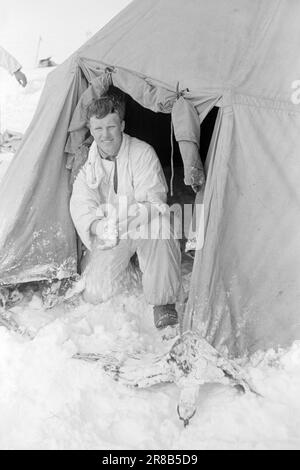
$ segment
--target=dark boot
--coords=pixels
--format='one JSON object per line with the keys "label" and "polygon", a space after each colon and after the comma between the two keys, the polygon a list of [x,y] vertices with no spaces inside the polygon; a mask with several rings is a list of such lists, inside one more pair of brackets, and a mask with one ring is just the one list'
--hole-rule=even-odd
{"label": "dark boot", "polygon": [[154,306],[153,312],[154,314],[154,323],[157,329],[161,329],[178,324],[178,314],[175,308],[175,304],[168,304],[164,305]]}

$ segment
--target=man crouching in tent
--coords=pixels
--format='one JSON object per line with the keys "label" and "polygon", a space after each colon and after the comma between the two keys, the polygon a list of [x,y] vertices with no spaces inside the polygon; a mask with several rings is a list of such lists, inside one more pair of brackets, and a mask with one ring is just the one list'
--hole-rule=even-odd
{"label": "man crouching in tent", "polygon": [[143,274],[142,283],[147,302],[154,305],[154,324],[159,329],[178,324],[178,316],[175,305],[180,285],[180,251],[179,242],[175,239],[171,226],[168,208],[166,204],[167,186],[161,165],[153,148],[146,143],[124,133],[125,97],[121,91],[111,88],[105,95],[91,103],[87,110],[87,120],[94,141],[90,149],[87,161],[80,171],[74,183],[70,204],[71,215],[81,240],[87,249],[82,261],[82,270],[85,281],[84,299],[88,302],[95,304],[105,301],[116,293],[121,278],[127,269],[133,254],[137,253],[141,270]]}

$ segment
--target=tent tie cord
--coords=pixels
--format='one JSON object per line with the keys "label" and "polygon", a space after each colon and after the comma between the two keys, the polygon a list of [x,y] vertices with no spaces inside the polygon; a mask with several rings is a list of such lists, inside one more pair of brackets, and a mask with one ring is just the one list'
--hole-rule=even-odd
{"label": "tent tie cord", "polygon": [[112,76],[113,73],[116,73],[116,71],[115,67],[109,66],[105,68],[104,72],[108,77],[109,75],[110,85],[113,85],[113,81]]}
{"label": "tent tie cord", "polygon": [[179,88],[179,84],[180,86],[179,82],[177,82],[176,89],[176,95],[177,101],[180,97],[184,97],[184,94],[187,92],[189,92],[189,89],[187,88],[180,90]]}

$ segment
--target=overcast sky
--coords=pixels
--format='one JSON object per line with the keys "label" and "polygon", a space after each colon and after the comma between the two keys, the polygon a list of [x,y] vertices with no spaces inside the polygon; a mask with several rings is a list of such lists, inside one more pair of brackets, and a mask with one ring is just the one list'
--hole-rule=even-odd
{"label": "overcast sky", "polygon": [[26,69],[34,66],[38,48],[39,36],[41,39],[39,58],[51,56],[60,63],[65,59],[110,20],[114,16],[131,2],[131,0],[0,0],[0,44],[11,52]]}

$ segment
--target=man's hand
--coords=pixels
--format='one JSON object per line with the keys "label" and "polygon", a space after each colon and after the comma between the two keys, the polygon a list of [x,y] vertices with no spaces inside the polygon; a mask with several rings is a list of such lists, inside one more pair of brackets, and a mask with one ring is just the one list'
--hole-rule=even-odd
{"label": "man's hand", "polygon": [[98,221],[96,225],[94,221],[92,231],[95,231],[95,235],[97,236],[99,242],[100,242],[97,246],[102,249],[109,249],[114,247],[118,244],[118,240],[119,234],[116,220],[113,218],[105,217]]}
{"label": "man's hand", "polygon": [[27,84],[27,79],[25,74],[19,68],[14,74],[15,77],[19,84],[23,86],[24,88]]}
{"label": "man's hand", "polygon": [[199,192],[201,188],[205,183],[205,175],[203,167],[201,168],[193,166],[189,168],[188,172],[186,172],[184,180],[186,185],[190,185],[194,191],[195,193]]}

